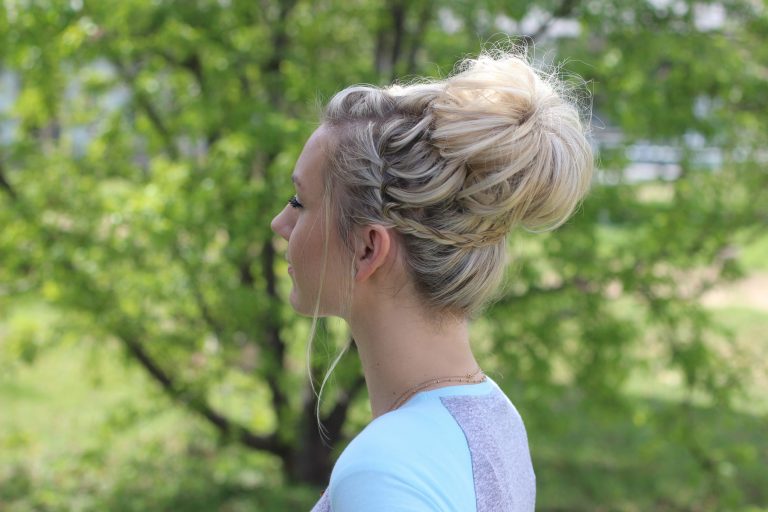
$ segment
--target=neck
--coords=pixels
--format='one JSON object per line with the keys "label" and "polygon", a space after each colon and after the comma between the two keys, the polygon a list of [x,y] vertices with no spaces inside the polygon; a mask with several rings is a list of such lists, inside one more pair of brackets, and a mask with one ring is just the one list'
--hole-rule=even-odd
{"label": "neck", "polygon": [[[409,304],[379,301],[373,311],[369,308],[358,314],[353,313],[349,321],[353,337],[357,346],[367,384],[373,419],[385,413],[405,394],[420,384],[432,379],[465,375],[475,372],[478,366],[470,347],[467,319],[446,320],[438,324],[427,320],[427,316]],[[436,388],[455,384],[455,382],[433,383],[423,390]]]}

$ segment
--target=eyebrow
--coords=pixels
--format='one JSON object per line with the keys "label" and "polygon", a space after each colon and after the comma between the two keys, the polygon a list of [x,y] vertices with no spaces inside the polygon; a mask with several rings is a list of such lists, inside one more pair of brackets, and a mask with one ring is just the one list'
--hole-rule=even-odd
{"label": "eyebrow", "polygon": [[298,187],[302,186],[298,178],[294,173],[291,177],[292,180],[294,184]]}

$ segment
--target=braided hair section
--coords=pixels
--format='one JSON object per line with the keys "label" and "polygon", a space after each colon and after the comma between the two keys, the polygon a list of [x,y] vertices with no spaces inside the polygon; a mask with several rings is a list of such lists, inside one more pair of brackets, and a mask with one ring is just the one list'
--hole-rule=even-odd
{"label": "braided hair section", "polygon": [[417,290],[432,309],[473,317],[494,297],[506,264],[506,234],[517,225],[530,230],[553,229],[566,221],[588,189],[592,171],[592,154],[578,110],[560,90],[557,80],[541,75],[521,56],[504,54],[465,61],[454,75],[442,81],[385,88],[354,86],[337,93],[327,106],[323,122],[334,131],[334,143],[329,155],[328,176],[334,192],[338,228],[343,241],[350,240],[353,225],[380,224],[394,228],[403,235],[404,261]]}

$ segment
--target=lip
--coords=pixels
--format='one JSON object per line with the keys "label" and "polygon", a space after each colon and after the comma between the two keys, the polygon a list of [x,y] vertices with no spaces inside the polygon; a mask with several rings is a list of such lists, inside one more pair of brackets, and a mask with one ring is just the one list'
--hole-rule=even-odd
{"label": "lip", "polygon": [[292,266],[289,265],[288,268],[288,273],[292,275],[293,274],[293,270]]}

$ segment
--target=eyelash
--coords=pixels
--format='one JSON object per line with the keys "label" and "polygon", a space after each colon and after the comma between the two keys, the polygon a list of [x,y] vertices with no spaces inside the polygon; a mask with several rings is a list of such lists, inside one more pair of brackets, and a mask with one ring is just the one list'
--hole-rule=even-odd
{"label": "eyelash", "polygon": [[294,208],[302,208],[303,206],[298,200],[296,196],[297,195],[294,195],[289,199],[288,204]]}

